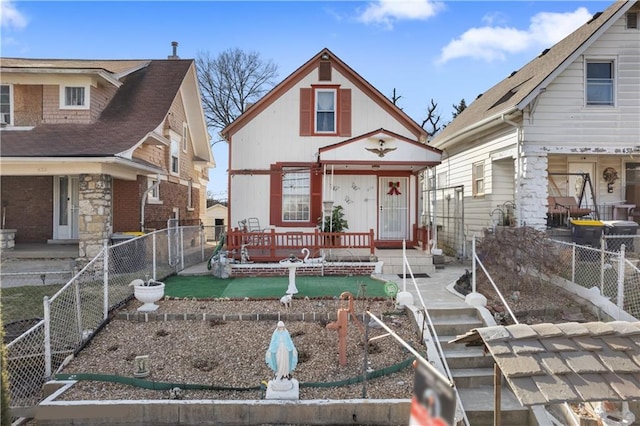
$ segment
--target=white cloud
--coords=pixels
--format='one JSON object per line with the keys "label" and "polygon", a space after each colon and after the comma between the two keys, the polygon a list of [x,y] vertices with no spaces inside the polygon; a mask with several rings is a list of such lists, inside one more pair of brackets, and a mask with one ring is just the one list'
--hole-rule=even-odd
{"label": "white cloud", "polygon": [[488,62],[496,60],[504,60],[508,54],[514,54],[534,48],[547,48],[561,40],[591,18],[591,14],[582,6],[573,12],[563,13],[554,13],[542,12],[535,15],[531,18],[529,27],[524,30],[513,28],[487,26],[469,29],[459,37],[447,44],[442,50],[438,62],[443,63],[453,59],[465,57],[484,60]]}
{"label": "white cloud", "polygon": [[444,7],[443,3],[430,0],[380,0],[376,2],[369,3],[365,10],[358,16],[358,20],[365,23],[379,24],[388,29],[392,29],[395,22],[401,20],[423,20],[433,16]]}
{"label": "white cloud", "polygon": [[8,28],[21,29],[26,27],[28,21],[26,17],[19,11],[16,8],[12,2],[8,0],[2,0],[0,3],[0,26],[3,28]]}

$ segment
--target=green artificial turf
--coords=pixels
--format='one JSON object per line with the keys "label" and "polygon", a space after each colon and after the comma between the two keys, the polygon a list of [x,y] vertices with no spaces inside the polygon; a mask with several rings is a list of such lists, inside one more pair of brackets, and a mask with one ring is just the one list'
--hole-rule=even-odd
{"label": "green artificial turf", "polygon": [[[232,298],[281,298],[288,289],[288,277],[260,277],[219,279],[207,274],[207,276],[172,276],[165,279],[165,296],[181,298],[187,297],[200,299],[225,297]],[[385,282],[373,279],[367,276],[300,276],[295,278],[298,292],[294,297],[333,297],[347,291],[358,297],[362,284],[366,297],[388,297],[384,290]]]}

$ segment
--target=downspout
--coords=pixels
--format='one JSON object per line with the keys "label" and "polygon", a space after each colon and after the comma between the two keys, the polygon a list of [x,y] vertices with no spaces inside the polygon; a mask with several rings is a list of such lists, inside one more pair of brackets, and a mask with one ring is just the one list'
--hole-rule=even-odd
{"label": "downspout", "polygon": [[147,199],[149,193],[154,190],[159,186],[160,182],[160,174],[158,174],[156,183],[155,183],[151,186],[147,188],[143,194],[141,201],[141,213],[140,226],[141,226],[140,231],[144,233],[144,220],[145,216],[144,211],[145,213],[145,207]]}
{"label": "downspout", "polygon": [[[515,202],[516,208],[519,208],[522,212],[522,207],[520,201],[521,197],[520,196],[521,190],[520,186],[521,174],[521,166],[522,130],[522,126],[506,118],[504,113],[501,116],[501,121],[512,126],[516,128],[517,133],[516,154],[516,185]],[[517,215],[517,226],[520,227],[522,226],[522,218],[520,212]]]}

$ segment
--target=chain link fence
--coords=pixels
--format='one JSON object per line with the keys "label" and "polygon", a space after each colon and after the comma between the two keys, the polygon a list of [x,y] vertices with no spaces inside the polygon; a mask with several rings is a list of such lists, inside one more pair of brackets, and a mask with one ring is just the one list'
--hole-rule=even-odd
{"label": "chain link fence", "polygon": [[[619,308],[635,318],[640,318],[640,272],[637,258],[627,258],[626,245],[619,242],[620,236],[608,236],[602,239],[600,248],[553,240],[557,247],[559,259],[564,268],[559,275],[565,279],[587,289],[597,289],[598,293],[607,298]],[[615,247],[616,252],[605,247]],[[616,244],[611,243],[618,240]]]}
{"label": "chain link fence", "polygon": [[[106,244],[101,253],[71,278],[47,276],[43,279],[36,274],[11,275],[6,278],[15,284],[13,288],[24,290],[23,293],[30,296],[5,299],[3,290],[2,309],[4,316],[7,311],[14,312],[11,322],[23,322],[22,326],[29,329],[19,335],[7,333],[8,366],[10,381],[11,405],[16,413],[39,402],[41,398],[41,389],[46,380],[62,368],[67,360],[89,342],[93,337],[107,322],[110,312],[124,304],[133,297],[133,287],[128,285],[135,279],[161,280],[183,269],[207,260],[214,247],[206,244],[206,237],[201,226],[182,227],[171,226],[167,229],[131,238],[110,245]],[[26,314],[26,318],[19,318],[20,307],[26,300],[39,307],[39,311]],[[25,290],[33,285],[33,279],[41,279],[40,287],[50,291],[39,292],[37,297]]]}

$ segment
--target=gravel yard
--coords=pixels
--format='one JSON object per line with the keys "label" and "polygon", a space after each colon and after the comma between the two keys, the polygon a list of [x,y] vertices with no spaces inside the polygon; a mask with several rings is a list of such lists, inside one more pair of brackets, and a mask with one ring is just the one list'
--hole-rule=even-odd
{"label": "gravel yard", "polygon": [[[135,356],[149,355],[151,375],[144,380],[182,384],[199,384],[242,388],[255,387],[272,378],[273,374],[265,362],[265,353],[278,320],[243,321],[229,320],[182,320],[141,322],[114,318],[61,373],[95,373],[133,377]],[[364,337],[354,321],[349,322],[347,345],[347,366],[340,366],[338,360],[338,332],[326,328],[327,321],[284,321],[299,354],[299,362],[292,376],[300,382],[300,399],[344,399],[363,398],[364,383],[333,387],[309,387],[304,384],[334,382],[362,376],[364,361]],[[251,314],[304,313],[308,320],[310,313],[335,315],[338,309],[348,307],[348,302],[332,299],[294,299],[291,308],[285,308],[276,300],[161,300],[157,313],[164,314],[208,314]],[[66,400],[163,399],[169,398],[169,391],[159,391],[106,382],[80,381],[61,397]],[[404,311],[396,311],[390,300],[362,300],[354,302],[356,314],[362,314],[367,308],[403,339],[423,353],[425,348],[419,344],[419,335]],[[414,372],[411,366],[404,370],[366,381],[366,396],[372,399],[395,398],[411,398]],[[369,368],[376,370],[395,365],[412,356],[392,335],[370,341],[368,354]],[[184,390],[183,399],[216,399],[223,400],[262,399],[263,390]],[[134,313],[141,302],[133,300],[121,310]],[[387,334],[384,329],[369,327],[369,338]]]}

